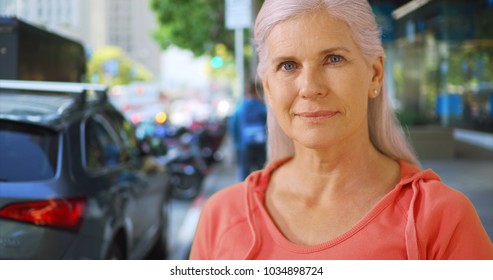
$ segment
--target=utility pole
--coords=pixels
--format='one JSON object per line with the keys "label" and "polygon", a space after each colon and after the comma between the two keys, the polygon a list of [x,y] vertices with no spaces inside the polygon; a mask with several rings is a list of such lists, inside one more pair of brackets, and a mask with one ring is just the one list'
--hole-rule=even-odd
{"label": "utility pole", "polygon": [[245,75],[244,52],[244,29],[251,28],[252,22],[252,0],[225,0],[225,10],[226,28],[234,30],[235,34],[235,58],[237,82],[238,90],[237,94],[238,94],[237,98],[242,98],[245,94]]}
{"label": "utility pole", "polygon": [[245,74],[244,51],[244,42],[243,29],[238,28],[234,30],[235,34],[235,54],[236,74],[238,82],[239,92],[239,96],[242,97],[245,95]]}

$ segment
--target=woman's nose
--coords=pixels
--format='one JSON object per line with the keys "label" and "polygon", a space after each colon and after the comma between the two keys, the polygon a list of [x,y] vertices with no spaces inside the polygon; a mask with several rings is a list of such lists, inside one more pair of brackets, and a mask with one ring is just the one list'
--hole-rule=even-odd
{"label": "woman's nose", "polygon": [[298,78],[300,79],[299,84],[300,85],[299,90],[299,95],[303,98],[308,99],[306,98],[322,97],[327,95],[329,91],[326,79],[324,79],[324,73],[319,69],[312,69],[304,68],[301,74]]}

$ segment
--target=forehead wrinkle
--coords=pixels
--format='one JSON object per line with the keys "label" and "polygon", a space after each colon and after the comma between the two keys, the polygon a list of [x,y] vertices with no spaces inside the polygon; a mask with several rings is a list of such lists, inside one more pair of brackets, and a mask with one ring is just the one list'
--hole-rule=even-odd
{"label": "forehead wrinkle", "polygon": [[[272,60],[281,57],[293,57],[299,51],[309,49],[313,49],[313,46],[318,46],[320,40],[326,41],[326,46],[319,52],[321,53],[329,49],[343,46],[347,46],[346,51],[352,52],[352,48],[347,45],[349,42],[357,48],[352,31],[347,24],[339,19],[324,12],[312,12],[295,17],[280,23],[274,26],[267,39],[267,49],[270,57],[274,52],[278,52]],[[314,26],[318,28],[322,28],[323,35],[318,32],[313,32],[319,34],[311,34]],[[307,35],[302,37],[294,37],[294,35],[299,33]],[[320,25],[320,21],[324,21],[324,24],[329,23],[329,27]]]}
{"label": "forehead wrinkle", "polygon": [[[318,49],[320,40],[324,40],[325,42],[321,49],[316,51],[315,54],[319,56],[335,51],[351,52],[347,45],[347,40],[336,39],[332,40],[328,40],[328,36],[324,36],[324,38],[320,38],[320,36],[308,36],[301,38],[290,36],[291,33],[284,32],[283,30],[278,30],[281,32],[272,33],[268,40],[268,45],[269,53],[273,60],[277,60],[277,58],[282,57],[288,58],[295,57],[297,53],[308,49],[312,50],[316,45]],[[325,33],[331,33],[330,37],[339,37],[346,36],[345,32],[339,31],[329,31]],[[275,57],[271,56],[275,55]]]}

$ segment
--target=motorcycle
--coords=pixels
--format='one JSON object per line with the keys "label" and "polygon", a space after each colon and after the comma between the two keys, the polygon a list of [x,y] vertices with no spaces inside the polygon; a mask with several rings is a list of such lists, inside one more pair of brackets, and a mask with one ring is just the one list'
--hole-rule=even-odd
{"label": "motorcycle", "polygon": [[182,131],[178,133],[175,143],[168,145],[167,162],[167,167],[170,174],[170,190],[173,197],[178,199],[187,200],[193,199],[199,195],[202,190],[204,178],[208,175],[209,170],[202,156],[198,142],[197,136],[191,132],[183,129]]}
{"label": "motorcycle", "polygon": [[205,123],[201,129],[198,134],[198,141],[202,156],[208,167],[222,160],[224,156],[220,150],[220,146],[222,145],[226,132],[226,126],[224,122],[218,121],[210,121]]}

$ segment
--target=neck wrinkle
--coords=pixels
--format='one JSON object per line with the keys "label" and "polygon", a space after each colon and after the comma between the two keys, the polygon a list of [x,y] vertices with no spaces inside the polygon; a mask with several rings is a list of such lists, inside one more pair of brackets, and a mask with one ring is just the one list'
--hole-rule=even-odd
{"label": "neck wrinkle", "polygon": [[[372,176],[376,174],[377,167],[386,157],[378,152],[373,146],[369,146],[363,145],[363,148],[357,148],[347,151],[346,153],[338,151],[334,153],[320,153],[314,150],[308,151],[305,150],[295,156],[287,165],[288,169],[297,171],[295,172],[286,172],[286,176],[293,174],[299,174],[302,169],[303,179],[303,184],[311,186],[311,191],[305,188],[300,190],[308,191],[313,194],[320,195],[321,191],[328,190],[333,193],[343,190],[342,188],[351,186],[351,184],[358,184],[358,181],[365,182],[367,177]],[[282,180],[293,183],[291,188],[294,192],[301,189],[296,187],[300,182],[295,177],[290,180]]]}

